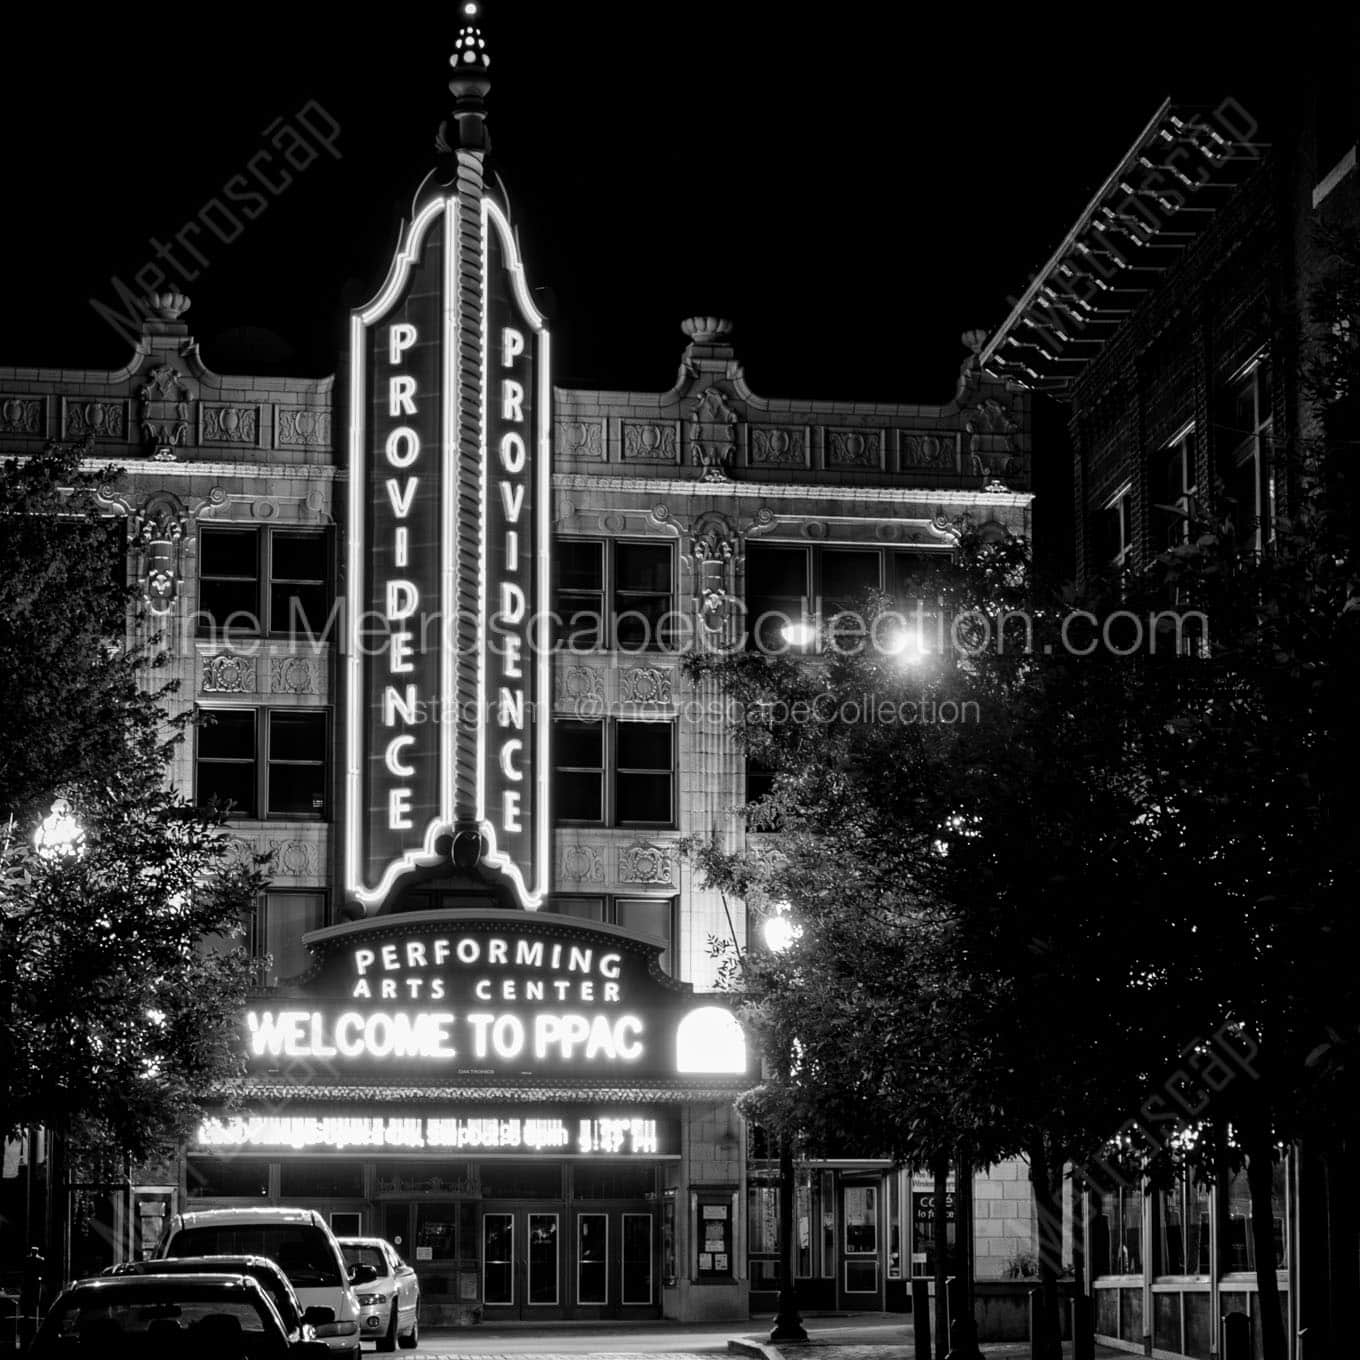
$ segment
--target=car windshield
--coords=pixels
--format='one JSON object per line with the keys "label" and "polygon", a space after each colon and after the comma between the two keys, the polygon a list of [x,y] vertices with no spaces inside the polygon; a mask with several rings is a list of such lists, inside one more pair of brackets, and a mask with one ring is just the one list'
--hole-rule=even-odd
{"label": "car windshield", "polygon": [[[175,1270],[190,1270],[196,1267],[206,1273],[239,1273],[254,1278],[270,1297],[286,1327],[291,1328],[298,1326],[300,1318],[295,1296],[287,1280],[281,1272],[260,1261],[230,1256],[176,1258]],[[152,1274],[165,1267],[165,1263],[152,1262],[139,1266],[139,1273]]]}
{"label": "car windshield", "polygon": [[371,1265],[380,1277],[386,1277],[389,1273],[386,1257],[380,1247],[348,1244],[341,1243],[341,1248],[348,1265],[352,1267],[359,1264]]}
{"label": "car windshield", "polygon": [[152,1292],[75,1292],[59,1303],[44,1324],[32,1352],[37,1355],[69,1354],[73,1351],[94,1355],[141,1354],[175,1357],[191,1355],[206,1360],[249,1353],[253,1356],[282,1357],[286,1352],[286,1342],[276,1320],[267,1317],[251,1300],[204,1293],[190,1285],[175,1285]]}
{"label": "car windshield", "polygon": [[335,1255],[326,1234],[307,1224],[225,1224],[186,1227],[172,1237],[167,1254],[175,1257],[217,1255],[255,1255],[268,1257],[276,1262],[295,1288],[335,1286],[342,1284]]}

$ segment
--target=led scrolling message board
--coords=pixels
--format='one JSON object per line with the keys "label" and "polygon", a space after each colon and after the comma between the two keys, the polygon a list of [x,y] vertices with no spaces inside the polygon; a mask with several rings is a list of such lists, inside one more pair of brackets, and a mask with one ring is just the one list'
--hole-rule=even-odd
{"label": "led scrolling message board", "polygon": [[[484,839],[483,864],[505,876],[523,908],[542,904],[549,860],[548,723],[537,719],[549,686],[549,651],[534,634],[548,593],[550,485],[550,341],[530,296],[508,219],[494,200],[482,199],[472,270],[457,197],[442,195],[427,201],[407,228],[383,289],[369,306],[352,314],[350,356],[350,498],[347,569],[351,606],[346,706],[345,889],[368,910],[381,905],[403,873],[441,858],[436,845],[459,824],[475,823]],[[463,371],[470,353],[481,356],[476,384]],[[467,392],[480,390],[480,409],[463,410]],[[479,305],[469,307],[465,289],[480,286]],[[479,334],[469,337],[470,317],[480,317]]]}
{"label": "led scrolling message board", "polygon": [[655,963],[662,946],[612,927],[530,912],[445,910],[398,915],[327,928],[305,937],[317,960],[314,970],[246,1008],[242,1036],[249,1068],[256,1073],[290,1070],[301,1060],[315,1077],[340,1081],[412,1079],[537,1077],[614,1084],[692,1076],[744,1078],[750,1074],[744,1034],[729,1011],[658,972]]}

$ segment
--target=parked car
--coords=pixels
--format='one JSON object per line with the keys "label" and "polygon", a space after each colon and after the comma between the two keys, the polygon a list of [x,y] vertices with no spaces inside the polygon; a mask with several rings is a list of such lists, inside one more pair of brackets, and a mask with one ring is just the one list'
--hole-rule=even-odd
{"label": "parked car", "polygon": [[333,1313],[333,1321],[316,1324],[316,1338],[345,1360],[360,1360],[359,1307],[353,1286],[368,1284],[376,1277],[371,1266],[349,1268],[325,1220],[316,1211],[274,1206],[201,1211],[175,1215],[169,1221],[156,1258],[232,1254],[260,1255],[275,1260],[290,1281],[304,1309],[327,1306]]}
{"label": "parked car", "polygon": [[172,1257],[149,1261],[128,1262],[108,1268],[102,1274],[106,1276],[186,1274],[238,1274],[256,1279],[273,1302],[290,1340],[316,1340],[315,1326],[335,1321],[330,1307],[318,1306],[304,1309],[292,1285],[277,1263],[267,1257],[248,1255],[216,1255],[199,1257]]}
{"label": "parked car", "polygon": [[363,1264],[371,1265],[377,1272],[376,1280],[357,1291],[361,1320],[361,1336],[375,1339],[378,1351],[392,1351],[399,1343],[403,1349],[413,1349],[418,1345],[420,1289],[419,1279],[414,1269],[403,1260],[393,1245],[385,1239],[374,1237],[342,1237],[338,1239],[346,1260],[351,1267]]}
{"label": "parked car", "polygon": [[88,1355],[95,1357],[154,1357],[165,1360],[329,1360],[330,1353],[322,1341],[290,1340],[273,1302],[257,1280],[243,1275],[211,1274],[129,1275],[100,1277],[77,1282],[60,1293],[39,1328],[28,1354],[39,1359]]}

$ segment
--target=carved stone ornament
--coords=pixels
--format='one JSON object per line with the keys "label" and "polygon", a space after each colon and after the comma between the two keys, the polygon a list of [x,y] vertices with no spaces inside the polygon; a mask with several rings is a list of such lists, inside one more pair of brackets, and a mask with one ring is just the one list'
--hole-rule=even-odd
{"label": "carved stone ornament", "polygon": [[177,599],[181,572],[181,546],[188,517],[178,499],[168,492],[149,499],[141,509],[129,516],[128,529],[135,576],[152,614],[162,616],[171,612]]}
{"label": "carved stone ornament", "polygon": [[554,674],[554,703],[556,707],[573,712],[579,716],[599,715],[605,711],[605,694],[602,674],[589,665],[559,665]]}
{"label": "carved stone ornament", "polygon": [[143,439],[149,451],[158,457],[171,450],[179,448],[188,442],[190,390],[181,382],[182,375],[170,365],[161,365],[153,369],[139,393],[141,405],[140,424]]}
{"label": "carved stone ornament", "polygon": [[255,658],[223,653],[203,659],[202,690],[207,693],[228,693],[253,694],[257,692],[257,668]]}
{"label": "carved stone ornament", "polygon": [[668,422],[646,422],[624,421],[622,425],[622,459],[627,462],[662,463],[674,464],[677,460],[677,439],[675,426]]}
{"label": "carved stone ornament", "polygon": [[605,881],[605,865],[603,851],[596,847],[578,843],[563,847],[559,864],[559,877],[562,881],[576,883],[600,883]]}
{"label": "carved stone ornament", "polygon": [[621,883],[652,884],[674,886],[673,861],[673,847],[644,841],[636,841],[619,850],[618,879]]}
{"label": "carved stone ornament", "polygon": [[669,704],[673,702],[674,688],[672,670],[656,667],[631,667],[618,671],[620,701],[624,702],[650,704]]}
{"label": "carved stone ornament", "polygon": [[970,474],[981,478],[988,489],[1007,490],[1007,480],[1021,474],[1022,466],[1015,438],[1019,426],[995,398],[986,398],[970,410],[965,421],[965,429],[968,434],[968,453]]}
{"label": "carved stone ornament", "polygon": [[46,398],[34,396],[0,396],[0,433],[30,436],[41,436],[44,432],[46,413]]}
{"label": "carved stone ornament", "polygon": [[270,849],[274,852],[273,871],[277,877],[298,878],[311,878],[316,876],[315,857],[315,848],[311,842],[302,840],[270,841]]}
{"label": "carved stone ornament", "polygon": [[729,518],[717,512],[707,512],[696,520],[691,533],[691,555],[694,563],[693,576],[700,623],[711,632],[717,632],[725,626],[730,616],[732,600],[735,596],[734,572],[737,550],[738,532]]}
{"label": "carved stone ornament", "polygon": [[724,393],[715,386],[710,386],[696,399],[690,421],[689,438],[694,461],[701,468],[701,480],[719,482],[726,481],[733,462],[737,435],[737,414],[729,408]]}
{"label": "carved stone ornament", "polygon": [[310,658],[296,656],[275,656],[270,658],[270,689],[272,693],[285,694],[313,695],[318,693],[316,665]]}

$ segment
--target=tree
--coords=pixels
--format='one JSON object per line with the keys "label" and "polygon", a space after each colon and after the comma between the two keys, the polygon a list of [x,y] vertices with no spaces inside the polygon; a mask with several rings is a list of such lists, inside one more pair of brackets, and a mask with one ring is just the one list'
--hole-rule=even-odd
{"label": "tree", "polygon": [[[67,1135],[78,1148],[136,1160],[165,1150],[186,1133],[220,1082],[237,1071],[232,1032],[248,983],[248,963],[234,940],[263,883],[260,863],[241,865],[231,856],[220,812],[192,807],[167,787],[167,761],[182,731],[162,710],[167,687],[152,688],[156,656],[126,644],[132,595],[123,582],[121,523],[101,516],[92,495],[114,473],[84,473],[80,448],[54,446],[38,457],[8,460],[0,471],[0,691],[5,697],[0,761],[0,1134],[41,1125]],[[80,841],[40,854],[32,838],[36,822],[60,798],[83,831]]]}

